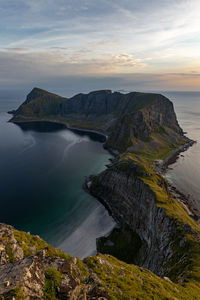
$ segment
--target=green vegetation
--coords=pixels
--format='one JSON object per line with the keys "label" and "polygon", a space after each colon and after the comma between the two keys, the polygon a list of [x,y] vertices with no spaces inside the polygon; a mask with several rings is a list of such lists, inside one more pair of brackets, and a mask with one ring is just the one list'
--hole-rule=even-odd
{"label": "green vegetation", "polygon": [[46,255],[52,257],[59,257],[64,259],[67,261],[69,261],[71,257],[67,254],[62,251],[63,250],[53,248],[53,247],[48,244],[38,236],[31,235],[25,232],[16,230],[14,229],[13,231],[15,238],[24,252],[24,256],[28,256],[33,254],[31,245],[32,246],[34,246],[35,250],[36,254],[37,253],[44,249],[46,250]]}
{"label": "green vegetation", "polygon": [[67,98],[64,98],[52,93],[36,88],[35,87],[27,97],[26,101],[19,107],[16,113],[18,115],[24,118],[40,118],[53,115],[54,116],[58,114],[59,112],[60,106],[63,102],[67,100]]}
{"label": "green vegetation", "polygon": [[99,254],[98,256],[85,259],[85,262],[90,269],[97,274],[100,279],[99,286],[104,287],[113,300],[145,299],[158,299],[156,300],[165,299],[198,299],[200,289],[194,290],[190,293],[191,291],[187,289],[180,285],[174,283],[167,279],[165,280],[160,278],[148,270],[143,268],[138,267],[134,265],[129,265],[111,256],[106,256]]}
{"label": "green vegetation", "polygon": [[14,260],[14,257],[12,249],[10,245],[6,245],[5,249],[6,251],[7,256],[8,255],[10,263],[11,262],[15,261]]}
{"label": "green vegetation", "polygon": [[40,118],[46,116],[56,115],[58,111],[59,104],[63,103],[61,102],[63,101],[59,99],[49,98],[41,97],[36,100],[25,105],[22,105],[20,108],[19,114],[25,117],[36,117]]}
{"label": "green vegetation", "polygon": [[[158,132],[153,133],[151,142],[145,143],[134,139],[134,147],[133,151],[128,151],[120,156],[121,160],[110,168],[106,170],[101,174],[93,178],[92,187],[101,189],[103,174],[112,171],[125,174],[128,177],[136,177],[144,183],[148,187],[150,192],[154,195],[155,203],[158,207],[162,207],[165,211],[167,216],[173,220],[175,228],[171,235],[173,256],[167,261],[165,266],[170,279],[177,284],[160,279],[150,272],[145,270],[140,273],[142,269],[136,270],[139,275],[140,281],[138,281],[137,276],[132,276],[133,272],[129,269],[130,273],[124,276],[123,280],[119,278],[118,273],[114,273],[114,268],[110,267],[111,273],[107,270],[100,269],[98,266],[99,262],[98,258],[92,258],[87,261],[88,266],[94,270],[102,280],[101,284],[108,289],[109,293],[113,299],[199,299],[200,291],[199,283],[200,281],[200,250],[199,246],[200,236],[200,226],[188,214],[187,208],[175,199],[169,190],[167,181],[154,170],[154,160],[159,159],[164,160],[170,153],[185,143],[185,139],[181,137],[174,140],[167,139],[166,132],[170,129],[164,128],[160,128]],[[119,253],[112,251],[108,245],[104,247],[106,239],[104,238],[99,250],[105,253],[114,255],[116,257],[126,261],[123,257],[119,257]],[[122,263],[116,261],[116,267]],[[105,260],[110,261],[110,257]],[[128,266],[124,267],[128,271]],[[130,268],[135,268],[135,266],[130,266]],[[106,268],[106,262],[103,267]]]}
{"label": "green vegetation", "polygon": [[61,273],[52,267],[45,271],[45,285],[43,291],[44,294],[43,297],[44,300],[56,300],[57,298],[57,289],[61,283],[62,279],[62,273]]}
{"label": "green vegetation", "polygon": [[[90,111],[85,112],[85,118],[79,109],[76,114],[81,116],[80,120],[60,117],[59,108],[66,99],[40,90],[36,90],[35,98],[27,101],[19,108],[16,115],[27,120],[56,120],[62,123],[66,123],[74,127],[97,130],[107,130],[110,134],[106,145],[120,152],[121,160],[103,173],[92,178],[92,186],[97,189],[101,188],[101,179],[104,173],[112,171],[125,174],[129,177],[135,177],[145,186],[154,197],[155,205],[162,208],[173,223],[175,228],[171,235],[171,246],[173,254],[166,263],[165,267],[171,280],[160,278],[148,270],[132,265],[127,264],[111,256],[99,255],[85,259],[84,263],[78,259],[76,264],[82,277],[81,283],[86,284],[91,272],[96,273],[100,280],[97,284],[105,289],[113,300],[146,299],[199,299],[200,291],[200,226],[189,216],[185,207],[173,197],[168,188],[167,181],[154,170],[154,162],[159,159],[164,160],[175,150],[186,142],[185,138],[180,135],[180,128],[177,122],[171,106],[173,124],[170,124],[171,119],[163,123],[158,120],[165,119],[164,115],[168,108],[167,99],[163,97],[163,105],[160,105],[160,114],[156,108],[153,112],[148,110],[158,96],[157,94],[131,93],[123,96],[121,101],[113,107],[112,118],[116,118],[116,122],[106,124],[106,118],[101,118],[101,114],[105,117],[107,112],[92,112],[97,118],[89,118]],[[108,237],[101,238],[98,242],[98,250],[104,253],[111,254],[129,263],[134,262],[135,256],[141,246],[141,241],[128,227],[121,230],[115,228]],[[46,249],[46,255],[52,257],[61,257],[69,261],[70,256],[50,246],[38,237],[14,230],[14,235],[24,252],[25,257],[32,254],[33,245],[36,253]],[[57,290],[62,280],[62,273],[50,267],[45,273],[44,299],[57,299]],[[5,248],[11,262],[14,260],[12,250],[9,245]],[[75,267],[71,274],[76,275]]]}
{"label": "green vegetation", "polygon": [[0,295],[0,299],[4,300],[5,299],[9,299],[7,300],[11,299],[20,300],[25,300],[25,296],[24,295],[21,287],[17,286],[17,287],[11,290],[7,293],[5,295],[5,297],[4,297]]}
{"label": "green vegetation", "polygon": [[82,281],[82,282],[86,282],[84,281],[87,280],[90,274],[89,273],[88,269],[81,259],[77,258],[76,266],[77,266],[81,275]]}

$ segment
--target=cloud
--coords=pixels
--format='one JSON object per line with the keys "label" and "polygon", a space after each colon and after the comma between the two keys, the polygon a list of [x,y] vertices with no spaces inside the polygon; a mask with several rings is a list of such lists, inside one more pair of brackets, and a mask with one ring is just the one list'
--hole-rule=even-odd
{"label": "cloud", "polygon": [[53,50],[55,51],[31,52],[28,50],[25,52],[14,49],[12,51],[8,50],[0,51],[0,89],[14,89],[18,88],[25,89],[27,93],[32,87],[36,86],[56,92],[65,96],[69,96],[81,92],[87,92],[98,89],[106,89],[118,90],[123,89],[131,91],[136,90],[140,91],[149,90],[198,90],[200,85],[200,72],[180,73],[175,73],[171,72],[165,73],[144,73],[145,67],[142,65],[147,62],[140,59],[136,59],[132,56],[122,53],[97,57],[93,57],[92,59],[84,58],[84,55],[75,55],[61,51]]}
{"label": "cloud", "polygon": [[[104,0],[100,1],[94,0],[39,0],[0,0],[0,26],[4,29],[1,34],[0,68],[1,84],[8,81],[12,84],[28,84],[32,82],[47,82],[53,78],[58,85],[70,76],[77,82],[75,78],[93,78],[92,74],[97,78],[112,78],[111,83],[117,82],[122,84],[121,89],[132,78],[139,87],[149,88],[151,82],[154,87],[166,86],[167,88],[180,89],[181,84],[197,90],[199,84],[198,77],[200,66],[200,21],[199,16],[200,4],[199,0],[123,0]],[[188,83],[183,80],[188,77]],[[141,78],[137,73],[142,73]],[[83,82],[90,82],[83,79]]]}
{"label": "cloud", "polygon": [[132,55],[119,53],[120,54],[104,54],[90,57],[90,53],[86,49],[76,52],[63,51],[59,48],[60,51],[57,51],[57,48],[53,50],[37,52],[30,52],[29,49],[23,48],[15,48],[11,49],[0,51],[0,75],[5,79],[7,73],[7,79],[14,76],[13,70],[17,70],[17,72],[26,72],[28,77],[34,73],[47,76],[59,74],[60,75],[70,75],[85,74],[87,69],[88,74],[94,73],[98,74],[108,72],[110,73],[115,72],[128,72],[136,70],[145,66],[145,63],[141,59],[132,57]]}
{"label": "cloud", "polygon": [[2,51],[9,52],[13,52],[17,53],[26,52],[30,49],[26,47],[20,47],[22,48],[18,47],[14,47],[12,48],[6,48],[2,49]]}

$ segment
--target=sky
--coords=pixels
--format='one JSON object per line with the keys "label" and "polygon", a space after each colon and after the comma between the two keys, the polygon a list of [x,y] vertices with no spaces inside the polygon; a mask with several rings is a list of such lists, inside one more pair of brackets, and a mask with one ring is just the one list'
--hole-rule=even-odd
{"label": "sky", "polygon": [[159,90],[200,91],[200,0],[194,0],[0,0],[0,90],[24,89],[28,90],[36,86],[68,96],[80,92],[86,92],[98,89],[153,91]]}

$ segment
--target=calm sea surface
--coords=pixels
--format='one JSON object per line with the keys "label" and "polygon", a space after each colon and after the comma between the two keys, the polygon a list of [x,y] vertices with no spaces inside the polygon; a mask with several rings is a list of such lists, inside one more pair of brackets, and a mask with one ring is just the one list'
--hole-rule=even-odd
{"label": "calm sea surface", "polygon": [[[39,235],[53,245],[60,248],[73,255],[84,257],[95,253],[96,245],[96,238],[109,232],[114,226],[114,222],[100,203],[82,190],[82,184],[86,175],[101,172],[111,156],[102,148],[102,139],[92,134],[86,134],[70,131],[62,127],[49,124],[40,124],[20,127],[8,122],[10,116],[5,112],[16,107],[23,101],[17,101],[11,97],[6,98],[0,95],[0,222],[11,224],[20,229]],[[180,125],[190,138],[194,139],[199,142],[182,154],[176,162],[170,166],[166,176],[176,187],[194,200],[197,207],[200,207],[200,93],[181,93],[163,92],[163,94],[173,101]]]}
{"label": "calm sea surface", "polygon": [[60,126],[49,124],[38,124],[20,127],[7,121],[12,117],[5,112],[9,109],[17,107],[17,103],[14,101],[0,99],[0,221],[13,225],[17,228],[22,230],[29,231],[33,234],[37,234],[56,247],[58,247],[75,256],[83,257],[94,254],[96,250],[96,238],[109,232],[114,226],[114,222],[105,209],[95,198],[83,191],[82,186],[85,176],[99,172],[104,169],[106,164],[111,156],[102,148],[102,137],[98,137],[93,134],[86,134],[79,132],[73,132]]}
{"label": "calm sea surface", "polygon": [[179,123],[185,132],[187,132],[187,136],[192,139],[198,142],[195,144],[185,152],[181,153],[178,160],[174,164],[170,165],[170,169],[168,171],[166,175],[167,179],[173,183],[181,192],[188,196],[198,210],[200,216],[200,92],[183,92],[185,93],[177,92],[176,93],[168,92],[162,93],[173,101],[175,109]]}

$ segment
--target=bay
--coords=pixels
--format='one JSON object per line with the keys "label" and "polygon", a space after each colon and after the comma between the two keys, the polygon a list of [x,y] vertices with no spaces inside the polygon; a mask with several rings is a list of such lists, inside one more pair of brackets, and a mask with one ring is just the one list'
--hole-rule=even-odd
{"label": "bay", "polygon": [[111,231],[115,224],[113,220],[108,214],[104,207],[93,197],[85,192],[82,188],[85,176],[98,173],[103,170],[111,157],[109,153],[103,149],[102,145],[104,138],[95,134],[68,130],[64,126],[49,123],[27,124],[20,126],[8,122],[11,116],[6,113],[6,111],[15,107],[13,101],[5,100],[1,99],[0,106],[0,222],[11,224],[17,228],[40,236],[54,246],[62,249],[71,255],[78,256],[82,258],[96,253],[96,238],[106,234]]}

